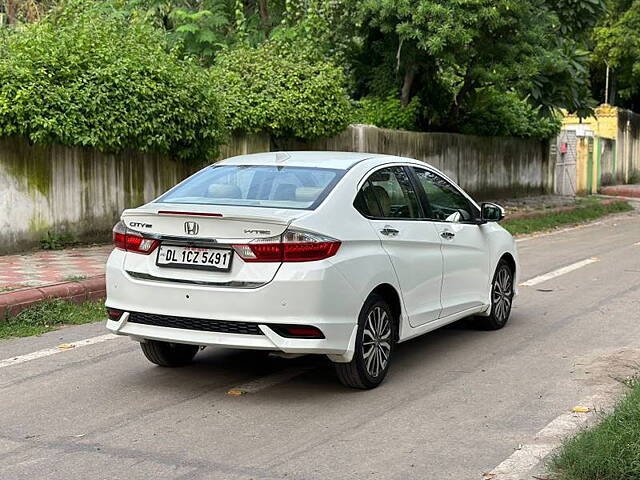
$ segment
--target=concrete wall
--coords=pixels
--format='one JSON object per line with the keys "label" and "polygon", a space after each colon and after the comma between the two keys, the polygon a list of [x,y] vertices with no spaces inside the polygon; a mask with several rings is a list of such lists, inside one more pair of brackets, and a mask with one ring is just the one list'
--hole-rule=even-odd
{"label": "concrete wall", "polygon": [[485,137],[443,133],[427,133],[392,130],[355,124],[336,137],[306,142],[291,140],[272,140],[272,150],[311,150],[356,151],[397,155],[423,160],[440,169],[457,182],[466,190],[480,199],[493,198],[505,198],[530,194],[547,193],[552,192],[554,169],[549,159],[547,143],[513,138]]}
{"label": "concrete wall", "polygon": [[617,170],[616,157],[616,141],[608,138],[596,138],[597,158],[597,175],[599,172],[598,179],[598,188],[602,186],[614,185],[623,182]]}
{"label": "concrete wall", "polygon": [[627,110],[618,110],[618,129],[616,153],[616,177],[619,181],[615,183],[640,183],[640,115]]}
{"label": "concrete wall", "polygon": [[[40,239],[48,232],[70,231],[79,239],[85,241],[97,240],[104,241],[123,209],[150,201],[200,167],[199,165],[187,165],[162,156],[130,152],[114,155],[104,154],[88,149],[57,146],[30,145],[22,139],[0,138],[0,254],[24,250],[38,246]],[[220,150],[224,157],[249,152],[269,150],[269,136],[253,135],[234,139]]]}
{"label": "concrete wall", "polygon": [[[47,232],[71,231],[81,240],[104,240],[123,209],[149,202],[202,165],[185,165],[165,157],[132,152],[115,155],[103,154],[88,149],[53,146],[30,145],[22,139],[0,138],[0,254],[25,250],[36,246]],[[266,135],[252,135],[233,138],[221,151],[221,157],[253,152],[300,149],[362,151],[400,155],[424,160],[443,170],[478,198],[497,198],[552,191],[553,177],[546,145],[540,142],[506,138],[487,138],[452,134],[420,133],[388,130],[365,126],[352,126],[337,137],[309,142],[273,139]]]}

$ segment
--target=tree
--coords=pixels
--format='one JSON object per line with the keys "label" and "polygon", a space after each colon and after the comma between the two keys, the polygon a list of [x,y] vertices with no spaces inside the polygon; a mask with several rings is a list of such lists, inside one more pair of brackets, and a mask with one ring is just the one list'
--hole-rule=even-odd
{"label": "tree", "polygon": [[552,117],[556,109],[563,108],[586,115],[593,104],[589,96],[588,52],[584,51],[582,27],[594,22],[602,6],[600,0],[587,0],[588,8],[580,8],[581,16],[577,17],[569,12],[577,1],[513,0],[369,0],[358,2],[353,1],[364,45],[354,58],[357,81],[356,94],[360,96],[373,95],[386,97],[390,91],[396,91],[405,106],[417,95],[424,106],[422,128],[459,131],[474,117],[488,89],[508,94],[505,98],[529,102],[539,119]]}
{"label": "tree", "polygon": [[629,0],[611,0],[607,16],[598,24],[593,32],[593,41],[594,45],[592,74],[594,78],[594,92],[598,98],[604,99],[606,67],[610,67],[609,98],[605,100],[609,103],[618,105],[638,111],[640,110],[640,2]]}
{"label": "tree", "polygon": [[[4,12],[6,17],[5,24],[12,25],[21,22],[26,22],[31,23],[40,19],[44,12],[50,8],[52,3],[50,0],[0,0],[0,13]],[[0,27],[2,27],[2,22],[0,22]]]}
{"label": "tree", "polygon": [[213,63],[217,54],[226,49],[238,46],[257,46],[265,41],[271,33],[274,25],[282,18],[285,0],[227,0],[121,0],[124,9],[133,15],[141,13],[165,32],[170,46],[181,50],[182,55],[195,57],[208,66]]}

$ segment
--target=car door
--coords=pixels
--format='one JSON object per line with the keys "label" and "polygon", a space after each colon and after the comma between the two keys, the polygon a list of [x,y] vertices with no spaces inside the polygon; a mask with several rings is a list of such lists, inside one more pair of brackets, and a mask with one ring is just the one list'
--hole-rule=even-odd
{"label": "car door", "polygon": [[367,217],[380,238],[383,247],[390,257],[400,286],[404,307],[411,325],[415,327],[437,319],[441,311],[440,295],[442,276],[441,238],[433,223],[426,219],[408,168],[403,166],[391,166],[381,168],[373,172],[367,177],[358,194],[355,205],[360,212]]}
{"label": "car door", "polygon": [[432,219],[439,235],[442,239],[443,269],[443,277],[441,293],[442,317],[458,313],[487,303],[488,287],[490,279],[488,239],[482,227],[476,221],[479,215],[479,210],[456,186],[437,173],[423,168],[411,167],[422,190],[421,194],[428,204],[425,209]]}

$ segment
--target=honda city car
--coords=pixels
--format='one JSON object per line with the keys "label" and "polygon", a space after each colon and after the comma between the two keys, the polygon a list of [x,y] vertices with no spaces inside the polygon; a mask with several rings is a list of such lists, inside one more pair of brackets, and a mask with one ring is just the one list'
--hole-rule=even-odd
{"label": "honda city car", "polygon": [[518,274],[516,245],[511,235],[497,223],[505,216],[502,207],[492,203],[477,203],[438,169],[418,160],[378,154],[326,152],[282,152],[236,156],[206,167],[146,205],[124,211],[113,231],[114,249],[107,262],[107,329],[139,341],[146,358],[157,365],[171,367],[189,364],[201,347],[213,346],[271,351],[287,354],[323,354],[334,362],[339,379],[347,386],[365,389],[378,386],[387,374],[397,344],[468,316],[491,331],[502,328],[509,318]]}

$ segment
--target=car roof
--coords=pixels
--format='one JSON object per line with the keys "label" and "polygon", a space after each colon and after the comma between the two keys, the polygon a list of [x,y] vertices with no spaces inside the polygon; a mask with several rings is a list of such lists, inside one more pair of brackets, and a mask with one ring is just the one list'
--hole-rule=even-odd
{"label": "car roof", "polygon": [[395,158],[387,155],[367,153],[349,152],[317,151],[288,151],[286,152],[271,152],[241,155],[229,158],[216,163],[215,165],[255,165],[278,166],[313,167],[345,170],[362,161],[380,157],[381,158]]}

